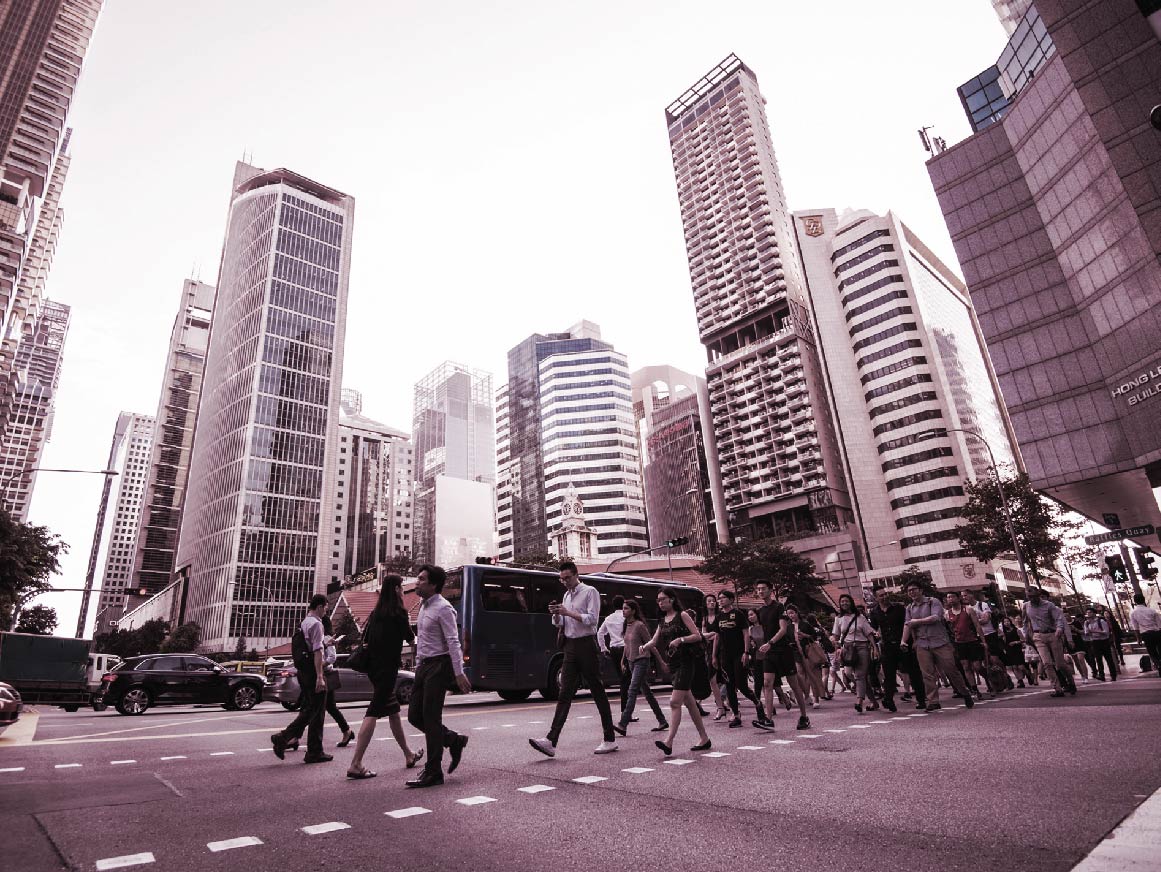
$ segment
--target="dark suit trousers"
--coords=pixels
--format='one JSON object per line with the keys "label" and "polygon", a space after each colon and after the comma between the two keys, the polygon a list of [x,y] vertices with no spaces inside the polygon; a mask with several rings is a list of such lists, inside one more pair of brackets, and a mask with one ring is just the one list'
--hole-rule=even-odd
{"label": "dark suit trousers", "polygon": [[306,680],[305,676],[300,688],[301,692],[300,698],[301,706],[295,719],[280,733],[286,740],[302,738],[303,732],[307,731],[307,754],[314,755],[323,753],[322,734],[327,695],[326,691],[318,692],[314,690],[314,680]]}
{"label": "dark suit trousers", "polygon": [[546,737],[555,745],[566,722],[572,701],[583,677],[591,692],[601,720],[605,741],[615,741],[611,711],[601,675],[599,649],[594,635],[567,639],[565,645],[560,694],[551,728]]}
{"label": "dark suit trousers", "polygon": [[442,758],[444,748],[449,747],[452,741],[457,738],[457,734],[443,726],[442,715],[446,691],[454,684],[455,678],[450,657],[445,655],[424,660],[416,671],[411,698],[408,708],[408,721],[426,735],[426,771],[442,775]]}

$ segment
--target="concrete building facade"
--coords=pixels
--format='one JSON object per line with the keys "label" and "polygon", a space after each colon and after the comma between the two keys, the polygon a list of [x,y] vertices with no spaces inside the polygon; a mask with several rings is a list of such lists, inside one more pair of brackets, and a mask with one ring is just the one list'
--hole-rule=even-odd
{"label": "concrete building facade", "polygon": [[928,161],[929,172],[988,344],[1024,462],[1035,486],[1092,519],[1115,512],[1123,525],[1161,522],[1153,489],[1161,485],[1161,430],[1155,425],[1161,402],[1161,360],[1158,356],[1161,313],[1161,140],[1148,119],[1161,91],[1161,42],[1135,0],[1037,0],[1034,7],[1056,51],[1015,97],[1003,119]]}
{"label": "concrete building facade", "polygon": [[330,535],[319,535],[343,516],[335,510],[339,463],[338,424],[354,204],[351,197],[286,169],[267,171],[239,163],[235,173],[190,468],[188,489],[178,546],[177,572],[188,575],[186,618],[202,625],[204,644],[211,650],[231,650],[240,636],[289,640],[311,594],[323,591],[339,569]]}

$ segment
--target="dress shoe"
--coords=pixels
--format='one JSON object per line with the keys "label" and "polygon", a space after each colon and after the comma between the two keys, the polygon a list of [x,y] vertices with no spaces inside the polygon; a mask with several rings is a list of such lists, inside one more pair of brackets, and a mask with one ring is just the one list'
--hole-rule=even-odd
{"label": "dress shoe", "polygon": [[270,740],[273,747],[273,751],[276,757],[281,760],[285,760],[285,752],[287,749],[287,743],[281,733],[271,735]]}
{"label": "dress shoe", "polygon": [[661,740],[655,741],[655,746],[661,750],[662,750],[666,757],[672,756],[672,747]]}
{"label": "dress shoe", "polygon": [[[969,694],[968,696],[964,698],[964,704],[967,709],[971,709],[975,703]],[[937,707],[940,704],[936,703]]]}
{"label": "dress shoe", "polygon": [[450,761],[448,769],[448,774],[453,773],[458,767],[461,761],[463,752],[469,742],[469,737],[465,735],[457,735],[451,742],[449,746],[449,757]]}
{"label": "dress shoe", "polygon": [[623,737],[627,736],[627,728],[623,727],[618,724],[613,724],[612,728],[617,734]]}
{"label": "dress shoe", "polygon": [[730,720],[727,726],[730,728],[739,728],[742,726],[742,722],[741,718],[737,716]]}
{"label": "dress shoe", "polygon": [[328,754],[323,753],[313,754],[307,753],[303,758],[303,763],[307,764],[322,763],[333,761],[333,756]]}
{"label": "dress shoe", "polygon": [[651,729],[651,732],[664,732],[668,731],[669,727],[668,723],[660,723],[658,726]]}
{"label": "dress shoe", "polygon": [[417,778],[407,781],[404,785],[409,788],[425,788],[441,785],[445,782],[442,774],[429,771],[425,769]]}
{"label": "dress shoe", "polygon": [[349,729],[344,734],[343,739],[337,743],[337,747],[347,747],[355,737],[355,732]]}
{"label": "dress shoe", "polygon": [[942,707],[940,703],[929,703],[925,708],[925,712],[933,712],[941,709]]}
{"label": "dress shoe", "polygon": [[711,749],[712,745],[711,740],[707,738],[705,741],[696,745],[691,747],[690,751],[696,752],[707,751]]}
{"label": "dress shoe", "polygon": [[893,699],[884,698],[883,703],[884,708],[888,711],[893,713],[897,712],[897,707]]}
{"label": "dress shoe", "polygon": [[809,718],[804,715],[799,718],[796,728],[798,730],[805,730],[811,728],[811,724]]}

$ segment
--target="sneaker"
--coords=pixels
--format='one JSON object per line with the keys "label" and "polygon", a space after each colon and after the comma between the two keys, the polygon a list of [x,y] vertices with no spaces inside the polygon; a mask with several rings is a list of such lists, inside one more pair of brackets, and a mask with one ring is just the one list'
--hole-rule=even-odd
{"label": "sneaker", "polygon": [[554,744],[546,738],[544,739],[529,739],[529,744],[535,749],[546,756],[550,757],[555,757],[556,750]]}
{"label": "sneaker", "polygon": [[803,730],[810,729],[811,725],[809,718],[803,715],[799,718],[796,729],[799,730]]}
{"label": "sneaker", "polygon": [[618,751],[618,747],[615,741],[604,741],[594,750],[594,754],[602,755],[612,753]]}
{"label": "sneaker", "polygon": [[742,726],[742,721],[740,717],[736,716],[731,720],[729,721],[727,726],[730,728],[738,728]]}
{"label": "sneaker", "polygon": [[814,700],[811,705],[812,709],[816,709],[820,708],[820,703],[818,700]]}
{"label": "sneaker", "polygon": [[904,693],[901,698],[906,701],[910,701],[912,698],[912,694],[910,693]]}
{"label": "sneaker", "polygon": [[773,721],[766,719],[752,720],[752,725],[754,728],[768,731],[773,731],[775,727]]}

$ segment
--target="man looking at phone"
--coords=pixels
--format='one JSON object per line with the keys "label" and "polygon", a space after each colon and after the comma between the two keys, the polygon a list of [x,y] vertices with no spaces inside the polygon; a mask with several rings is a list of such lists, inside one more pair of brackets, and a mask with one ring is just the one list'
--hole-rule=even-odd
{"label": "man looking at phone", "polygon": [[599,617],[600,597],[596,589],[580,581],[575,563],[566,559],[560,566],[560,579],[566,589],[562,602],[548,604],[553,624],[562,631],[564,656],[558,701],[551,727],[545,739],[529,739],[530,745],[545,756],[554,757],[558,740],[567,719],[571,704],[582,678],[590,689],[601,719],[604,739],[593,753],[605,754],[617,751],[612,716],[600,669],[600,656],[596,635]]}

